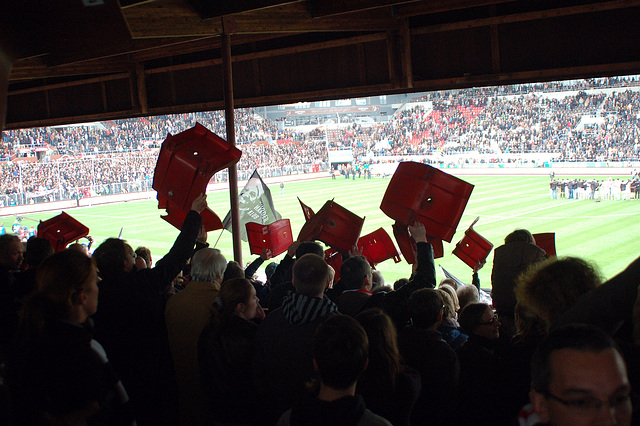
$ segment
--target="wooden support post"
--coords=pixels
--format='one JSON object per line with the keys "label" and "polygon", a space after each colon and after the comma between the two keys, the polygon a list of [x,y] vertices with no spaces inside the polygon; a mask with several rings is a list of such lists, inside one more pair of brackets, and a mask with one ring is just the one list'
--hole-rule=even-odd
{"label": "wooden support post", "polygon": [[8,87],[9,79],[14,61],[12,57],[9,55],[7,50],[0,44],[0,135],[5,128],[8,96]]}
{"label": "wooden support post", "polygon": [[137,102],[140,112],[144,114],[148,114],[148,105],[146,87],[146,81],[144,69],[143,65],[141,61],[137,61],[135,64],[135,69],[137,92]]}
{"label": "wooden support post", "polygon": [[[224,83],[224,97],[225,117],[227,137],[227,142],[233,146],[236,146],[235,135],[234,105],[232,64],[230,34],[232,23],[223,18],[222,51]],[[234,260],[242,266],[242,250],[240,234],[239,202],[238,197],[238,190],[237,167],[235,163],[228,168],[229,178],[229,187],[232,227],[232,238],[233,244]]]}

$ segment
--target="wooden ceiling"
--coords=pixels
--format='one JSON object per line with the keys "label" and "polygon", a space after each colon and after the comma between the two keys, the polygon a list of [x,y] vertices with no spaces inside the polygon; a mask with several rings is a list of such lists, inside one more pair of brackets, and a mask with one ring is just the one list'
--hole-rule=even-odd
{"label": "wooden ceiling", "polygon": [[520,1],[496,0],[444,0],[422,1],[392,0],[145,0],[34,0],[18,1],[3,12],[4,23],[0,27],[0,64],[8,59],[10,72],[5,72],[6,129],[184,112],[222,109],[224,104],[222,39],[230,40],[235,108],[306,101],[597,76],[640,74],[640,0],[590,1],[586,0]]}

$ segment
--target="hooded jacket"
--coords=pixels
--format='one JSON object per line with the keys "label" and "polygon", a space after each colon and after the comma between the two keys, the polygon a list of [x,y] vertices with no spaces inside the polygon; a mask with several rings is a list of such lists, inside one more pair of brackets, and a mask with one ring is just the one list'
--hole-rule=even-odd
{"label": "hooded jacket", "polygon": [[303,397],[307,395],[305,383],[315,376],[312,345],[314,333],[319,325],[328,317],[337,313],[337,306],[327,298],[317,298],[291,292],[283,301],[283,305],[269,314],[258,328],[256,337],[253,364],[254,382],[259,393],[264,394],[265,414],[275,422],[286,409],[291,407]]}

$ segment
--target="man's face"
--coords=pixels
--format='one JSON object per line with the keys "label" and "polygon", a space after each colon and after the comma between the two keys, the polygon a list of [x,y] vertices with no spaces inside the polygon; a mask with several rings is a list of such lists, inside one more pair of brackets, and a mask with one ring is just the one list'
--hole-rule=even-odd
{"label": "man's face", "polygon": [[552,353],[550,360],[551,379],[547,396],[532,390],[531,397],[534,408],[543,420],[552,425],[630,425],[632,412],[631,402],[629,397],[630,387],[623,359],[615,349],[609,349],[599,352],[589,352],[570,349],[562,349]]}
{"label": "man's face", "polygon": [[24,248],[21,242],[17,241],[10,243],[1,261],[4,267],[9,270],[18,270],[20,267],[23,261]]}
{"label": "man's face", "polygon": [[125,245],[125,264],[124,268],[125,272],[129,272],[132,271],[135,264],[136,255],[133,249],[130,245],[126,244]]}

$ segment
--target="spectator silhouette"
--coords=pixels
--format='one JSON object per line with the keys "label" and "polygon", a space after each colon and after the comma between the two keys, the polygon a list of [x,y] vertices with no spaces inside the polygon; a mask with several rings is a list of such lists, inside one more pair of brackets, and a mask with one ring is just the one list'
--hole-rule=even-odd
{"label": "spectator silhouette", "polygon": [[165,313],[165,318],[168,335],[169,345],[175,369],[178,389],[180,423],[186,425],[203,425],[207,423],[207,415],[208,405],[201,385],[197,359],[197,346],[200,335],[209,320],[211,307],[218,296],[218,293],[227,262],[218,249],[204,248],[193,254],[191,265],[191,279],[184,289],[169,298],[166,304]]}
{"label": "spectator silhouette", "polygon": [[150,269],[134,270],[134,250],[122,240],[109,238],[95,250],[94,254],[101,276],[99,301],[102,308],[93,317],[96,329],[95,336],[104,346],[129,393],[138,423],[142,425],[177,424],[176,404],[177,391],[164,318],[166,292],[192,253],[202,222],[201,212],[207,207],[205,194],[194,200],[177,238],[169,252]]}
{"label": "spectator silhouette", "polygon": [[315,254],[309,253],[297,259],[293,268],[293,285],[297,292],[286,295],[281,307],[271,312],[259,326],[256,338],[253,362],[253,370],[255,385],[264,394],[266,419],[276,420],[283,411],[292,406],[306,393],[305,384],[314,374],[312,345],[313,335],[320,324],[328,317],[337,313],[337,306],[323,295],[332,277],[329,268],[323,258]]}
{"label": "spectator silhouette", "polygon": [[369,363],[365,371],[358,381],[356,392],[362,396],[368,408],[375,413],[387,419],[396,426],[409,425],[412,411],[420,393],[421,381],[418,371],[405,365],[402,361],[398,347],[396,329],[390,317],[378,308],[372,308],[359,313],[355,317],[367,334],[369,342]]}
{"label": "spectator silhouette", "polygon": [[38,290],[27,300],[22,313],[15,355],[10,364],[10,385],[13,396],[16,424],[32,425],[37,424],[105,424],[122,425],[133,424],[133,413],[128,403],[128,397],[114,370],[108,362],[104,349],[91,335],[85,324],[88,317],[96,312],[98,305],[97,269],[94,260],[76,251],[65,250],[48,257],[38,268],[37,276]]}
{"label": "spectator silhouette", "polygon": [[362,397],[355,395],[357,381],[367,367],[368,357],[368,340],[365,331],[354,319],[345,315],[336,315],[319,326],[313,340],[313,363],[318,374],[320,382],[317,398],[307,398],[294,406],[283,414],[278,422],[278,426],[295,425],[319,425],[338,424],[347,426],[384,425],[391,425],[391,423],[367,409]]}
{"label": "spectator silhouette", "polygon": [[212,413],[212,417],[208,424],[216,423],[225,424],[259,424],[262,420],[260,392],[254,387],[251,370],[255,337],[258,327],[254,321],[264,319],[264,313],[261,308],[254,288],[249,280],[244,278],[236,278],[224,282],[220,289],[219,295],[211,308],[211,318],[202,332],[198,344],[198,361],[200,366],[201,378]]}

